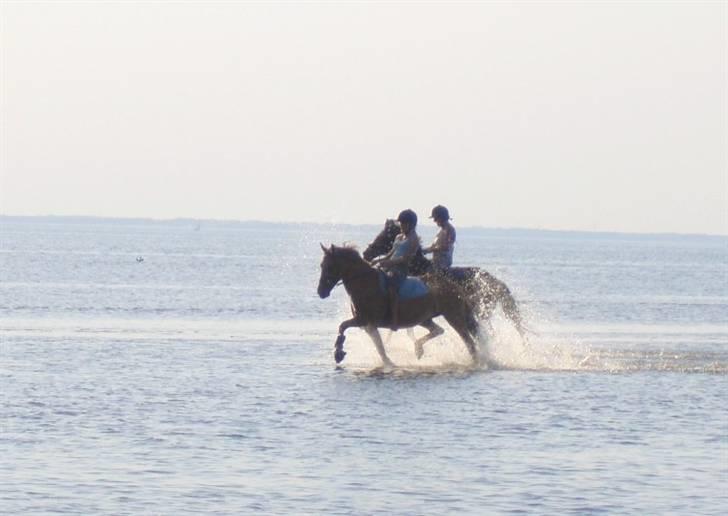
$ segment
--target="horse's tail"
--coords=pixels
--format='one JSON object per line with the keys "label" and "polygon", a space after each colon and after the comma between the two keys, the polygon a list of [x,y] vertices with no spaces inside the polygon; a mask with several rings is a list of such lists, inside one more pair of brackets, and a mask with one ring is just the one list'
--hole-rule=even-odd
{"label": "horse's tail", "polygon": [[501,282],[498,289],[497,297],[501,304],[503,311],[507,317],[512,323],[523,338],[526,330],[524,326],[521,314],[515,299],[506,285]]}
{"label": "horse's tail", "polygon": [[465,319],[467,329],[473,339],[477,339],[478,334],[479,330],[479,323],[471,308],[466,314],[466,321]]}
{"label": "horse's tail", "polygon": [[500,302],[503,312],[515,327],[521,336],[525,337],[526,328],[525,328],[521,314],[516,301],[507,285],[502,281],[486,271],[480,271],[479,277],[483,290],[489,293],[495,303]]}

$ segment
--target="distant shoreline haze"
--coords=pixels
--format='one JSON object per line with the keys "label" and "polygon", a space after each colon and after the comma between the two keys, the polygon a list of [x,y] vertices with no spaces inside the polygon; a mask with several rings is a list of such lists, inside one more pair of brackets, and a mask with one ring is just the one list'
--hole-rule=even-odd
{"label": "distant shoreline haze", "polygon": [[[207,227],[272,227],[277,226],[288,229],[306,226],[314,228],[328,227],[335,228],[371,228],[373,238],[383,227],[385,218],[378,223],[357,224],[353,223],[310,222],[250,220],[181,218],[163,219],[136,217],[114,217],[55,215],[30,216],[22,215],[0,215],[0,234],[3,223],[38,224],[96,224],[178,226],[190,226],[194,229]],[[723,240],[728,244],[728,235],[699,233],[651,232],[593,231],[558,229],[485,227],[481,226],[461,226],[455,225],[461,234],[479,234],[495,236],[530,236],[544,238],[550,237],[567,238],[604,238],[637,239],[646,237],[662,239],[681,238],[703,238]],[[428,218],[420,221],[418,227],[424,228],[435,225]]]}

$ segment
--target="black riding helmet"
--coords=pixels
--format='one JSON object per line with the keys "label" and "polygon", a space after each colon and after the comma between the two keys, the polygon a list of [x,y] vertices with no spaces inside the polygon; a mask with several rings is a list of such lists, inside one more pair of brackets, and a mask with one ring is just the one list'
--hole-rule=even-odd
{"label": "black riding helmet", "polygon": [[447,208],[441,205],[436,205],[432,210],[430,219],[431,218],[435,220],[450,220],[449,212]]}
{"label": "black riding helmet", "polygon": [[400,223],[407,223],[414,227],[416,226],[417,222],[417,216],[414,211],[410,209],[406,209],[401,212],[400,213],[397,219]]}

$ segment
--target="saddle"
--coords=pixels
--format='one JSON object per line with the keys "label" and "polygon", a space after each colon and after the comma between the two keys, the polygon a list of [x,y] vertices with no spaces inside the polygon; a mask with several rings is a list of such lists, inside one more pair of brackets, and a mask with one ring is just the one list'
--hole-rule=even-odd
{"label": "saddle", "polygon": [[[429,288],[420,278],[409,276],[402,282],[398,291],[398,295],[401,300],[414,299],[425,295],[429,292]],[[389,283],[389,279],[383,271],[379,271],[379,280],[380,288],[384,294],[388,291]]]}

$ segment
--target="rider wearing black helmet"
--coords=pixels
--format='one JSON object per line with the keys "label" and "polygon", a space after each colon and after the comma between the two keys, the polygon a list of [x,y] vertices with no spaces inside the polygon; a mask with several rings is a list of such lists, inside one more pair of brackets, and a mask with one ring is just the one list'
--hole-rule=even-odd
{"label": "rider wearing black helmet", "polygon": [[449,210],[444,206],[438,205],[433,208],[431,217],[440,228],[431,246],[423,249],[423,253],[433,253],[433,265],[436,270],[447,271],[452,265],[453,254],[456,237],[456,232],[450,221]]}
{"label": "rider wearing black helmet", "polygon": [[417,223],[417,215],[413,210],[408,209],[401,211],[397,219],[400,224],[400,232],[395,239],[392,249],[383,257],[373,260],[373,264],[378,263],[387,274],[389,278],[389,287],[390,303],[392,314],[392,329],[398,329],[398,289],[407,276],[408,265],[411,259],[417,252],[420,246],[420,240],[415,230]]}

